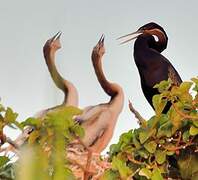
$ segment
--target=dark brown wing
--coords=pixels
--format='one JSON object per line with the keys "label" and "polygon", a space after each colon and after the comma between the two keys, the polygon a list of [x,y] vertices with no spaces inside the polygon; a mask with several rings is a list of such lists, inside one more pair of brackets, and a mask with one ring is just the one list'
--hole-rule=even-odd
{"label": "dark brown wing", "polygon": [[171,66],[169,66],[168,69],[168,76],[172,81],[175,86],[179,86],[182,82],[182,81],[180,77],[176,70]]}

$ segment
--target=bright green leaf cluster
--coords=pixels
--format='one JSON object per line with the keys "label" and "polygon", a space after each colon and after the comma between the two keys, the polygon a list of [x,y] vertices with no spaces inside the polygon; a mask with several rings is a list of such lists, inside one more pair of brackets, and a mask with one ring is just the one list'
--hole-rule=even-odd
{"label": "bright green leaf cluster", "polygon": [[[68,167],[68,162],[66,158],[66,148],[68,144],[76,138],[80,138],[84,136],[84,129],[77,123],[73,120],[73,116],[81,114],[83,112],[79,109],[74,107],[60,107],[49,111],[44,117],[40,118],[29,118],[24,121],[20,123],[16,121],[18,114],[14,112],[11,108],[5,108],[0,104],[0,133],[4,138],[3,129],[6,126],[10,126],[14,125],[21,129],[28,126],[34,129],[29,136],[27,145],[23,146],[24,149],[22,149],[20,154],[23,154],[16,163],[16,172],[15,174],[13,163],[11,163],[9,158],[5,156],[0,156],[0,178],[11,179],[52,179],[56,180],[67,179],[75,179],[71,171]],[[24,171],[24,167],[26,168]]]}
{"label": "bright green leaf cluster", "polygon": [[24,126],[30,126],[34,128],[34,131],[30,135],[28,139],[28,143],[31,147],[36,144],[40,148],[41,154],[40,160],[46,156],[45,161],[47,161],[47,169],[51,169],[50,173],[45,174],[48,179],[52,178],[56,180],[67,179],[69,176],[71,180],[75,178],[74,177],[69,169],[67,165],[66,152],[66,148],[67,144],[73,140],[78,137],[84,137],[84,131],[82,127],[77,123],[73,120],[73,116],[81,114],[82,112],[79,108],[71,107],[60,107],[56,109],[49,111],[44,117],[40,118],[29,118],[25,121],[21,123]]}
{"label": "bright green leaf cluster", "polygon": [[[109,155],[113,165],[112,169],[108,171],[115,176],[117,173],[121,179],[133,176],[134,179],[147,179],[158,180],[170,177],[181,179],[190,179],[198,174],[198,165],[191,166],[194,164],[198,164],[198,78],[193,78],[191,82],[184,82],[178,87],[172,86],[171,81],[163,81],[155,86],[161,94],[155,95],[153,98],[153,103],[155,110],[155,115],[147,121],[147,127],[140,126],[139,129],[131,130],[127,133],[123,133],[120,137],[119,142],[110,146]],[[162,114],[164,107],[170,103],[170,109],[166,114]],[[189,162],[188,166],[189,170],[186,169],[185,162]],[[115,159],[118,159],[117,166],[115,166]],[[189,173],[183,173],[187,171]]]}
{"label": "bright green leaf cluster", "polygon": [[12,128],[18,127],[16,128],[22,129],[22,127],[18,121],[16,120],[18,116],[19,115],[15,112],[9,107],[5,108],[1,103],[0,106],[0,133],[3,134],[3,131],[4,127],[8,126]]}

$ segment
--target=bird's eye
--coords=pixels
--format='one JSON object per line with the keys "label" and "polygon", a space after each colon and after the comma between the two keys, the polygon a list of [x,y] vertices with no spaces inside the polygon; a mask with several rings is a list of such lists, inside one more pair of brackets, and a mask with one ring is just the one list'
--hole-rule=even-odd
{"label": "bird's eye", "polygon": [[154,35],[153,36],[156,42],[160,41],[159,40],[158,36]]}

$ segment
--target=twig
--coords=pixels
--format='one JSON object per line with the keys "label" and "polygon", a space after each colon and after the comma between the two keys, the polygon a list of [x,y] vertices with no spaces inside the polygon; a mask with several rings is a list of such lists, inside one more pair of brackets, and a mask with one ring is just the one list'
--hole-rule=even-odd
{"label": "twig", "polygon": [[140,161],[138,161],[132,158],[130,154],[127,154],[127,158],[130,159],[128,160],[135,164],[141,165],[146,164]]}
{"label": "twig", "polygon": [[140,168],[137,168],[130,177],[132,180],[133,180],[133,176],[134,177],[136,173],[140,171]]}
{"label": "twig", "polygon": [[129,108],[131,112],[132,112],[139,121],[138,122],[142,127],[146,128],[147,126],[146,120],[141,116],[139,112],[135,110],[135,109],[132,105],[131,101],[129,99]]}
{"label": "twig", "polygon": [[180,130],[178,133],[179,133],[179,138],[178,136],[176,146],[179,146],[181,139],[182,135]]}
{"label": "twig", "polygon": [[165,149],[169,151],[176,151],[181,149],[185,149],[185,148],[194,144],[195,143],[190,142],[188,143],[185,144],[185,145],[174,147],[167,147],[161,144],[161,146]]}
{"label": "twig", "polygon": [[10,137],[5,137],[6,140],[4,141],[6,142],[10,144],[10,145],[2,149],[1,147],[0,152],[4,152],[3,151],[7,152],[11,151],[15,153],[17,152],[14,150],[18,150],[19,149],[21,145],[23,145],[26,140],[28,139],[31,129],[29,129],[29,127],[23,130],[23,131],[14,141],[9,138]]}

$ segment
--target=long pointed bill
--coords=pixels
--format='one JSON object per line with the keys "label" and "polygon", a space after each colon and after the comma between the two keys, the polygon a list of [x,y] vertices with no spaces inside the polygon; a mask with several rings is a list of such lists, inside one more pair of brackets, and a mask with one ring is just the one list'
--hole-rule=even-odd
{"label": "long pointed bill", "polygon": [[52,41],[59,39],[62,33],[60,30],[57,34],[52,37]]}
{"label": "long pointed bill", "polygon": [[105,37],[103,33],[98,42],[98,44],[103,43],[104,43],[104,39]]}
{"label": "long pointed bill", "polygon": [[60,30],[58,34],[56,37],[56,39],[59,39],[62,33]]}
{"label": "long pointed bill", "polygon": [[121,40],[121,43],[119,44],[124,44],[128,42],[133,40],[134,39],[135,39],[144,32],[142,30],[138,30],[138,31],[125,35],[118,38],[117,39],[117,40]]}

